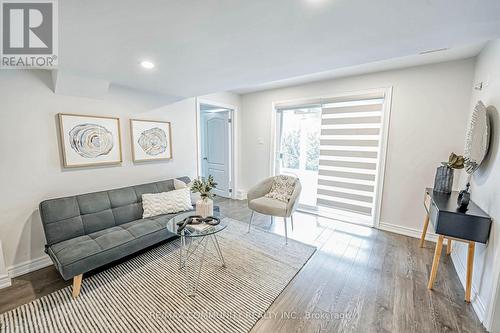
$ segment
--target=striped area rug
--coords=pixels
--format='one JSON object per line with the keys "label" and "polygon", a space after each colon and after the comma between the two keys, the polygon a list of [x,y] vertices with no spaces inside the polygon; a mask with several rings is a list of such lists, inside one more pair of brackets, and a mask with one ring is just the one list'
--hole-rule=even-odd
{"label": "striped area rug", "polygon": [[65,288],[8,312],[0,315],[0,332],[233,332],[248,332],[315,251],[314,247],[290,240],[287,247],[283,237],[254,228],[250,234],[246,233],[247,224],[227,218],[229,227],[219,233],[218,237],[226,264],[225,269],[221,266],[212,243],[208,242],[208,259],[203,267],[198,293],[193,297],[187,296],[184,272],[179,270],[179,240],[162,245],[107,270],[88,277],[84,277],[81,294],[75,301],[71,296],[71,287]]}

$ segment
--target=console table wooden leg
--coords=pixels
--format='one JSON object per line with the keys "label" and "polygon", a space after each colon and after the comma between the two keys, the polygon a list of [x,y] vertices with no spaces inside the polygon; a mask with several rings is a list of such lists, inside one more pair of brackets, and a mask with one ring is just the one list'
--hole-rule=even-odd
{"label": "console table wooden leg", "polygon": [[427,214],[424,221],[424,224],[420,241],[420,247],[422,248],[424,246],[425,238],[429,222],[429,215]]}
{"label": "console table wooden leg", "polygon": [[469,241],[468,252],[467,261],[466,282],[465,301],[469,303],[470,303],[471,294],[472,280],[473,266],[474,258],[475,246],[475,242],[471,241]]}
{"label": "console table wooden leg", "polygon": [[436,245],[433,261],[431,272],[427,288],[432,290],[434,282],[436,278],[438,268],[441,254],[442,253],[442,249],[444,238],[444,236],[440,235],[439,236],[438,241]]}
{"label": "console table wooden leg", "polygon": [[448,238],[447,241],[446,251],[446,255],[450,255],[452,251],[452,239]]}

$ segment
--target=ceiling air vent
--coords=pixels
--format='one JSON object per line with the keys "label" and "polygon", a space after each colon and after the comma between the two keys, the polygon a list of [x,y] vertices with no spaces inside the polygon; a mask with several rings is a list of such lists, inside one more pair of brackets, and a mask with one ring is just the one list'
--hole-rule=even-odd
{"label": "ceiling air vent", "polygon": [[441,48],[439,49],[428,50],[426,51],[420,52],[421,55],[433,53],[438,52],[440,52],[445,51],[450,49],[448,48]]}

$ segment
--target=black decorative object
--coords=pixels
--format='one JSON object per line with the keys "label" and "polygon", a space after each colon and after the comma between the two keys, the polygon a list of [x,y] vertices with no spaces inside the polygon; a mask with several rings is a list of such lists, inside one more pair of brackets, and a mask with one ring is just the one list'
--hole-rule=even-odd
{"label": "black decorative object", "polygon": [[203,223],[205,223],[212,226],[218,225],[220,223],[220,219],[216,217],[212,216],[209,216],[205,218],[203,218],[199,215],[194,215],[188,217],[181,221],[177,222],[178,228],[176,233],[180,234],[188,224],[195,225]]}
{"label": "black decorative object", "polygon": [[467,183],[466,188],[466,189],[460,191],[457,198],[458,211],[462,212],[466,212],[467,211],[470,200],[470,193],[469,191],[470,183]]}
{"label": "black decorative object", "polygon": [[203,218],[203,223],[204,222],[210,225],[214,226],[219,224],[220,223],[220,219],[216,217],[212,216],[210,216],[204,219]]}
{"label": "black decorative object", "polygon": [[447,194],[451,193],[452,189],[454,173],[454,169],[444,165],[443,165],[439,167],[438,167],[436,171],[434,186],[434,192],[447,193]]}
{"label": "black decorative object", "polygon": [[183,229],[189,224],[200,224],[199,220],[201,219],[201,216],[197,215],[192,215],[194,216],[190,216],[181,221],[177,222],[178,227],[177,232],[179,235]]}

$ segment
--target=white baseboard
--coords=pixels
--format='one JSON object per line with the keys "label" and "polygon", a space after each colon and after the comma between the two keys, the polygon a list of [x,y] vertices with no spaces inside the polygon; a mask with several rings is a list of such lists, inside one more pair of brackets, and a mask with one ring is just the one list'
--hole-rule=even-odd
{"label": "white baseboard", "polygon": [[2,275],[0,275],[0,289],[5,288],[11,286],[11,278],[6,274]]}
{"label": "white baseboard", "polygon": [[27,261],[8,267],[7,269],[9,277],[12,278],[20,276],[49,266],[53,264],[49,256],[45,254],[44,256]]}
{"label": "white baseboard", "polygon": [[[478,289],[474,286],[473,282],[471,289],[471,304],[479,320],[480,320],[483,324],[486,316],[486,307],[479,295]],[[452,261],[460,281],[465,291],[466,279],[466,270],[465,265],[462,260],[460,256],[454,251],[455,247],[454,246],[451,255]]]}
{"label": "white baseboard", "polygon": [[[380,222],[378,228],[379,229],[411,237],[420,239],[422,231],[422,230],[406,227],[388,223],[382,222]],[[437,235],[433,232],[429,228],[426,236],[426,240],[429,241],[436,242],[437,240]]]}
{"label": "white baseboard", "polygon": [[238,200],[246,200],[247,198],[247,192],[243,190],[237,190],[235,198]]}

